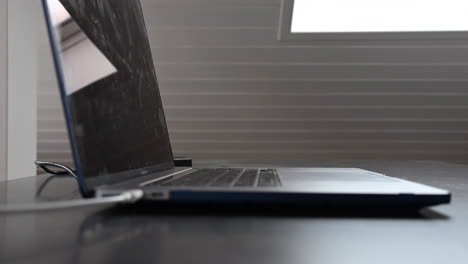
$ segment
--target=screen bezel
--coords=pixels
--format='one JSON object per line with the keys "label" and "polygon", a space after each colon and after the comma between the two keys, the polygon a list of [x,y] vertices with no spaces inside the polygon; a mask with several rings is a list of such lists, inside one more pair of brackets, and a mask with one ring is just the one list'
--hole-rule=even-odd
{"label": "screen bezel", "polygon": [[[61,100],[66,124],[67,130],[72,152],[72,155],[79,184],[81,194],[85,197],[93,197],[95,188],[101,185],[107,185],[121,182],[143,176],[153,173],[174,168],[172,147],[169,141],[170,153],[172,162],[160,164],[148,167],[144,167],[110,174],[102,175],[86,178],[82,173],[76,140],[72,125],[72,119],[65,87],[64,75],[63,74],[61,62],[58,56],[58,52],[57,41],[54,27],[52,23],[47,0],[42,0],[42,5],[46,22],[47,29],[52,55],[54,66],[56,73]],[[140,10],[141,8],[141,3],[139,2]],[[147,32],[146,27],[144,32]]]}

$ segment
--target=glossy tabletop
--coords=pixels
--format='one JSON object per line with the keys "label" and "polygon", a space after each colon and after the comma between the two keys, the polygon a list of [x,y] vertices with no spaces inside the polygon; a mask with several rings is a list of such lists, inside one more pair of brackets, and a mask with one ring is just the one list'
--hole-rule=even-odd
{"label": "glossy tabletop", "polygon": [[[280,208],[267,210],[252,208],[243,210],[236,208],[225,210],[221,208],[180,208],[176,210],[138,205],[127,207],[97,206],[74,209],[16,214],[0,214],[0,263],[113,263],[217,263],[438,263],[468,263],[468,165],[431,161],[338,161],[332,162],[287,164],[293,166],[358,167],[450,190],[453,194],[452,203],[413,213],[358,211],[342,211],[322,212],[309,208],[291,211]],[[36,197],[37,188],[48,176],[44,175],[0,183],[0,202],[12,204],[19,203],[79,199],[79,194],[73,179],[55,179],[46,186],[40,195]],[[222,161],[207,164],[213,166],[242,166],[276,167],[286,165],[279,162],[271,164],[234,163]]]}

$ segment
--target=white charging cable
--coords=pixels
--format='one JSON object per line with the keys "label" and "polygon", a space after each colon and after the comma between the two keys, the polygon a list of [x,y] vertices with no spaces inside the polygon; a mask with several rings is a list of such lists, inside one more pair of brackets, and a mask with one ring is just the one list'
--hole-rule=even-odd
{"label": "white charging cable", "polygon": [[[144,191],[137,189],[133,190],[128,190],[122,191],[122,193],[110,196],[103,196],[87,199],[74,200],[50,202],[43,202],[24,204],[0,204],[0,213],[16,213],[40,211],[71,209],[72,208],[83,207],[96,205],[125,204],[134,203],[141,199],[144,195]],[[46,185],[56,176],[70,176],[78,180],[78,177],[72,169],[64,165],[58,163],[45,161],[36,161],[35,164],[41,167],[43,170],[52,175],[39,187],[35,197],[38,197]]]}
{"label": "white charging cable", "polygon": [[77,200],[62,201],[52,202],[36,203],[24,204],[12,204],[0,205],[0,213],[24,213],[38,211],[42,211],[70,209],[75,208],[82,207],[86,207],[95,205],[118,204],[126,204],[135,203],[143,197],[143,190],[131,190],[123,191],[121,194],[112,196]]}

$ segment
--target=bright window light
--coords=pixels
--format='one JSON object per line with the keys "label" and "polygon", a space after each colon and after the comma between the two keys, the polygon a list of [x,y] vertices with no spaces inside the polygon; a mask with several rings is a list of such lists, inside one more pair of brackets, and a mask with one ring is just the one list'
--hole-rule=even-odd
{"label": "bright window light", "polygon": [[51,13],[53,14],[52,19],[52,24],[55,26],[59,25],[71,18],[71,16],[62,4],[57,0],[48,0],[47,3]]}
{"label": "bright window light", "polygon": [[295,0],[294,4],[291,31],[293,33],[319,33],[342,32],[417,32],[440,31],[468,31],[468,0]]}

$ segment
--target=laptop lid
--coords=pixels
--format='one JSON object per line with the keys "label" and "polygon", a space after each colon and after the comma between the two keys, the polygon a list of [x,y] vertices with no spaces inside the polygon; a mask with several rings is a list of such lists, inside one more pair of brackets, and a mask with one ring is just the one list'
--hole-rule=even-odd
{"label": "laptop lid", "polygon": [[146,29],[139,0],[42,0],[48,29],[71,146],[82,192],[89,195],[96,186],[115,183],[173,167],[173,156]]}

